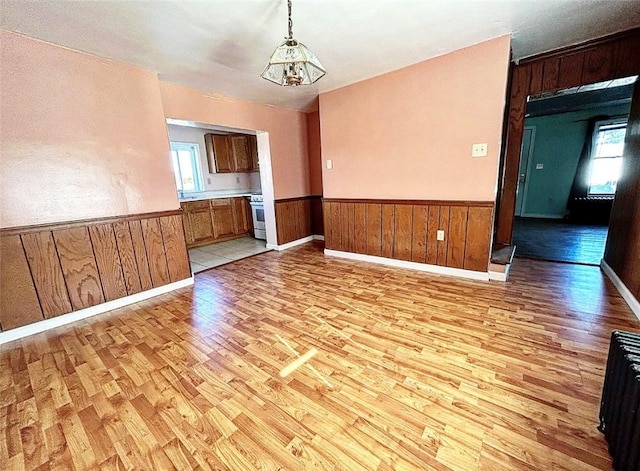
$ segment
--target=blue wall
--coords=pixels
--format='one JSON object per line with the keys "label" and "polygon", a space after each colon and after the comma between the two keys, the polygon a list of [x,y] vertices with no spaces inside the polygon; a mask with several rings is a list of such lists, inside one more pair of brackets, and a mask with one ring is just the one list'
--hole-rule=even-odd
{"label": "blue wall", "polygon": [[[587,132],[588,120],[593,117],[601,115],[613,116],[628,115],[631,104],[601,107],[588,110],[530,118],[526,118],[525,125],[535,127],[535,139],[527,173],[527,184],[523,208],[524,216],[535,217],[561,218],[565,215],[567,203],[573,180]],[[543,169],[536,170],[536,164],[543,164]]]}

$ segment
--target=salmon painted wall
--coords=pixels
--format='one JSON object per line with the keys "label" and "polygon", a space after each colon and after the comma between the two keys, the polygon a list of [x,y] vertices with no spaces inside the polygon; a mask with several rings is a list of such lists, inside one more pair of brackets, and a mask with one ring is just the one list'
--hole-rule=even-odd
{"label": "salmon painted wall", "polygon": [[320,121],[319,112],[315,111],[307,114],[308,144],[309,163],[310,185],[311,194],[316,195],[322,195],[322,171],[321,150],[320,127]]}
{"label": "salmon painted wall", "polygon": [[274,193],[275,200],[310,195],[309,167],[307,148],[307,119],[305,113],[288,109],[254,103],[225,97],[166,82],[160,82],[160,86],[165,116],[170,118],[241,129],[267,131],[269,135]]}
{"label": "salmon painted wall", "polygon": [[168,140],[157,76],[154,72],[60,47],[5,31],[0,31],[1,54],[0,69],[0,104],[1,112],[0,135],[0,228],[179,209],[170,161]]}
{"label": "salmon painted wall", "polygon": [[[328,198],[373,198],[494,201],[496,192],[500,142],[510,56],[510,38],[504,36],[320,95],[319,104],[321,130],[324,196]],[[488,157],[470,158],[473,143],[488,143]],[[326,159],[333,160],[333,170],[326,169]]]}

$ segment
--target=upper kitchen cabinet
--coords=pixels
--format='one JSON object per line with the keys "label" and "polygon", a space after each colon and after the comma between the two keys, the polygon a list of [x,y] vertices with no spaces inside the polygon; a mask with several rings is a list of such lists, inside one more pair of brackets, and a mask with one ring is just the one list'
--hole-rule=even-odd
{"label": "upper kitchen cabinet", "polygon": [[231,173],[235,172],[234,162],[229,145],[229,142],[226,135],[218,135],[209,133],[204,136],[207,154],[207,160],[209,168],[209,173]]}
{"label": "upper kitchen cabinet", "polygon": [[231,144],[232,153],[235,166],[236,172],[250,172],[252,169],[252,162],[249,153],[249,136],[239,135],[228,136],[229,143]]}
{"label": "upper kitchen cabinet", "polygon": [[259,171],[259,163],[257,147],[257,138],[254,136],[249,136],[249,152],[252,163],[252,171]]}
{"label": "upper kitchen cabinet", "polygon": [[239,173],[257,171],[258,167],[256,136],[236,134],[228,135],[220,135],[208,133],[204,136],[210,173]]}

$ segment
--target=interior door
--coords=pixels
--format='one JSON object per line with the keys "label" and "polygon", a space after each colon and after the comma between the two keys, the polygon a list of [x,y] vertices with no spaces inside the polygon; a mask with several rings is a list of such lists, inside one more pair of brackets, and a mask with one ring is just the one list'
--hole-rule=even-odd
{"label": "interior door", "polygon": [[516,192],[515,216],[523,216],[525,209],[526,184],[528,177],[529,162],[533,151],[533,144],[535,133],[535,127],[525,127],[524,130],[521,151],[518,180]]}

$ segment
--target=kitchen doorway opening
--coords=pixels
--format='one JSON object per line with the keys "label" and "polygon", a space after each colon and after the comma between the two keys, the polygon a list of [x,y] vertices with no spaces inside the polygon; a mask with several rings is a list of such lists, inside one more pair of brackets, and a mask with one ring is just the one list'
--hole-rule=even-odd
{"label": "kitchen doorway opening", "polygon": [[514,214],[513,243],[516,257],[594,265],[599,265],[604,253],[610,214],[620,173],[626,126],[636,77],[629,77],[529,96],[527,100]]}
{"label": "kitchen doorway opening", "polygon": [[183,223],[192,271],[195,273],[266,251],[277,244],[276,237],[274,197],[269,134],[265,131],[234,128],[227,126],[167,118],[167,130],[172,149],[172,164],[176,178],[176,189],[183,215]]}

